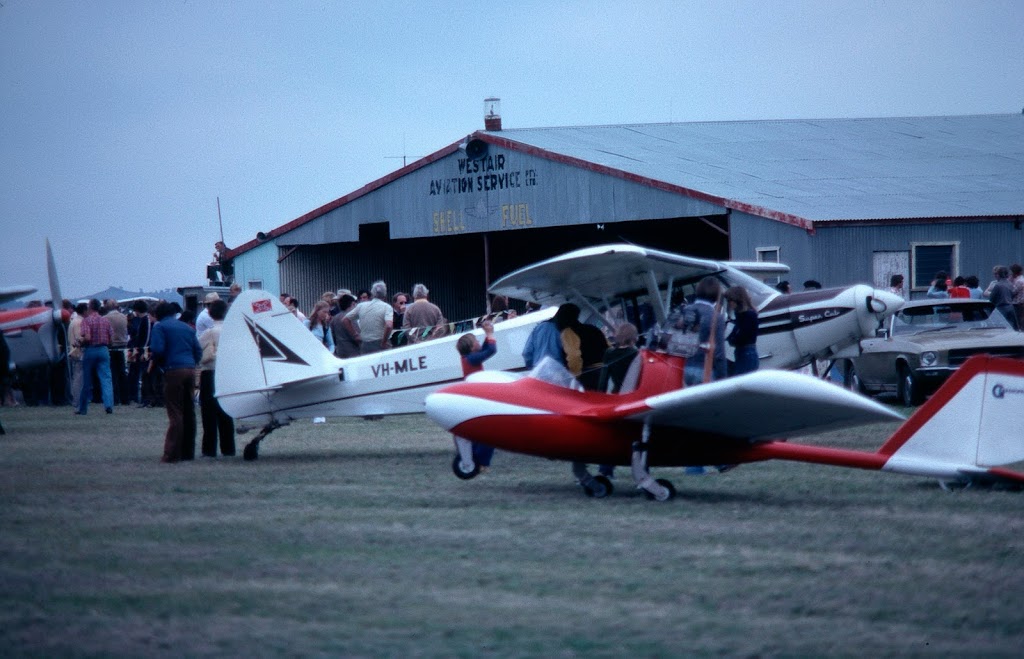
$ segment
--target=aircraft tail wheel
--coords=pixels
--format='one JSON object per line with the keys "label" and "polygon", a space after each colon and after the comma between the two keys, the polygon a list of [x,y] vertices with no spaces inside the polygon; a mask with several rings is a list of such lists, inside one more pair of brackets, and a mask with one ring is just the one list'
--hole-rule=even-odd
{"label": "aircraft tail wheel", "polygon": [[459,453],[456,453],[452,463],[452,468],[453,472],[459,479],[466,480],[474,479],[480,472],[480,465],[472,462],[472,468],[468,471],[464,469],[463,462]]}
{"label": "aircraft tail wheel", "polygon": [[[676,491],[673,484],[668,479],[658,479],[654,482],[661,488],[652,488],[650,489],[644,488],[644,492],[649,500],[668,501],[675,497]],[[651,489],[655,490],[653,493]]]}
{"label": "aircraft tail wheel", "polygon": [[614,491],[614,487],[610,479],[603,475],[599,475],[590,479],[586,484],[582,484],[586,496],[596,498],[604,498],[611,495]]}
{"label": "aircraft tail wheel", "polygon": [[243,459],[246,461],[252,461],[258,459],[258,442],[252,441],[247,443],[243,450]]}
{"label": "aircraft tail wheel", "polygon": [[972,485],[971,481],[947,480],[939,480],[939,484],[942,490],[949,492],[952,492],[967,489]]}

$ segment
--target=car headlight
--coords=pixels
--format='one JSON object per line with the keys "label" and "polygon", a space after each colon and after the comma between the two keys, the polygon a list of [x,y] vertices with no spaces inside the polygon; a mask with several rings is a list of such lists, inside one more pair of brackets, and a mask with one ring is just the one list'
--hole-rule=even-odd
{"label": "car headlight", "polygon": [[937,363],[937,353],[932,351],[928,351],[921,354],[921,366],[932,366]]}

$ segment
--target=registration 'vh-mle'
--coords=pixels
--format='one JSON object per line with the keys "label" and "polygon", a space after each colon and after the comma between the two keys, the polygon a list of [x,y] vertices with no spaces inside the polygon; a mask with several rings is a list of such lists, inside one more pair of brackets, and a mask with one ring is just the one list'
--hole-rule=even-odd
{"label": "registration 'vh-mle'", "polygon": [[[724,286],[745,286],[762,314],[758,344],[764,366],[792,369],[858,343],[862,337],[873,335],[879,321],[897,311],[902,299],[864,285],[784,296],[756,278],[787,271],[778,264],[719,261],[696,258],[630,245],[609,245],[573,251],[518,270],[495,282],[490,291],[545,305],[543,309],[495,324],[497,355],[486,363],[489,370],[520,372],[527,370],[521,353],[535,324],[551,319],[559,303],[572,302],[582,308],[581,319],[602,322],[618,307],[627,318],[649,313],[654,323],[664,323],[674,298],[687,295],[704,276],[717,277]],[[455,335],[343,360],[332,355],[270,292],[244,291],[233,304],[225,320],[217,360],[215,389],[223,410],[242,423],[263,428],[244,450],[246,459],[256,459],[260,443],[274,428],[300,418],[424,413],[426,395],[463,379]]]}

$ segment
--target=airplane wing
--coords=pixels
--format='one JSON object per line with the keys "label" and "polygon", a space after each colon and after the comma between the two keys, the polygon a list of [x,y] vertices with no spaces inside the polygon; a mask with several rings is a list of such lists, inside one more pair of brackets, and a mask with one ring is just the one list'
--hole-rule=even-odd
{"label": "airplane wing", "polygon": [[670,286],[697,281],[707,275],[728,273],[729,282],[744,286],[757,299],[777,295],[777,291],[750,275],[763,276],[788,271],[788,267],[780,264],[736,263],[703,259],[627,244],[614,244],[576,250],[517,270],[497,280],[490,288],[491,292],[546,305],[556,305],[582,298],[597,304],[610,299],[661,291],[662,295]]}
{"label": "airplane wing", "polygon": [[25,285],[23,286],[18,286],[0,287],[0,304],[20,298],[30,294],[36,292],[37,288]]}
{"label": "airplane wing", "polygon": [[903,420],[902,416],[874,401],[813,377],[780,370],[763,370],[716,382],[690,387],[619,406],[615,412],[621,418],[739,438],[760,439],[774,439],[791,437],[877,422]]}

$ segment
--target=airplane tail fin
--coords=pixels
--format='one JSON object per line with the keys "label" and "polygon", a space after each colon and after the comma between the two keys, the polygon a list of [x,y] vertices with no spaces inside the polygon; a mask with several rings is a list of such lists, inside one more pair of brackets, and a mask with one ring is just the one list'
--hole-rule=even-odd
{"label": "airplane tail fin", "polygon": [[252,395],[265,397],[267,393],[281,388],[285,385],[338,374],[339,360],[274,296],[264,291],[250,290],[239,295],[232,304],[223,326],[217,352],[215,375],[215,389],[224,409],[233,416],[242,416],[231,411],[238,405],[231,403]]}
{"label": "airplane tail fin", "polygon": [[979,355],[971,358],[895,432],[878,452],[888,458],[883,469],[943,478],[956,478],[966,481],[1010,481],[1024,484],[1024,475],[998,467],[1024,460],[1024,436],[1020,433],[1024,424],[1024,361]]}

